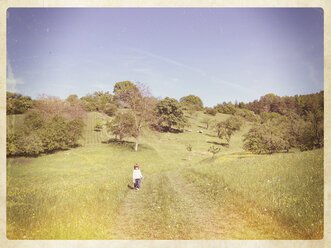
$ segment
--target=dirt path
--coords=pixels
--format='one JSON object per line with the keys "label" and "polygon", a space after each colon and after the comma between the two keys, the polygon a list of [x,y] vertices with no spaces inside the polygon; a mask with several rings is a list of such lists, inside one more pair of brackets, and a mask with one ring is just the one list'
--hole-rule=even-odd
{"label": "dirt path", "polygon": [[[114,235],[115,239],[194,239],[198,240],[203,239],[213,240],[236,239],[241,239],[244,237],[247,239],[269,239],[273,236],[266,236],[266,228],[257,226],[256,223],[249,223],[235,205],[217,206],[203,195],[194,185],[188,184],[178,171],[172,171],[155,175],[151,175],[145,178],[140,191],[130,190],[119,211],[119,214]],[[265,223],[269,226],[278,223]]]}

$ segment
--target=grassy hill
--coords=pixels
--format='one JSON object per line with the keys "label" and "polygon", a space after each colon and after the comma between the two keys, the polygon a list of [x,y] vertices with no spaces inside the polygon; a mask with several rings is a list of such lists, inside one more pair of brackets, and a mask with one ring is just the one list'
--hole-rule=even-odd
{"label": "grassy hill", "polygon": [[[212,129],[207,130],[201,122],[206,115],[200,111],[188,118],[191,125],[182,133],[163,133],[144,130],[138,152],[134,152],[134,139],[128,139],[124,144],[112,143],[103,143],[111,138],[105,129],[99,132],[93,131],[97,120],[107,121],[107,117],[99,113],[89,113],[81,143],[81,147],[35,158],[11,158],[7,160],[7,238],[12,239],[319,239],[323,237],[323,149],[306,152],[294,152],[270,155],[254,155],[242,150],[242,135],[250,129],[250,123],[246,122],[244,127],[232,137],[230,147],[224,146],[225,140],[220,140]],[[132,184],[131,176],[134,163],[139,163],[144,177],[141,190],[137,192],[129,188]],[[207,151],[211,145],[222,147],[214,164],[210,162],[212,154]],[[226,120],[229,115],[217,114],[214,120]],[[186,148],[188,144],[192,145],[191,160]]]}

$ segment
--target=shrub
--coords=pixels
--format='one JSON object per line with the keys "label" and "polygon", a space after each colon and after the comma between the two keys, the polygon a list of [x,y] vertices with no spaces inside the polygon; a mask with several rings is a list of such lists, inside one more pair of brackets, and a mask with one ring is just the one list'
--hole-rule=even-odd
{"label": "shrub", "polygon": [[259,154],[264,153],[268,153],[270,154],[284,150],[288,151],[290,147],[287,137],[286,128],[281,124],[271,120],[270,120],[265,123],[261,124],[261,123],[256,125],[252,128],[249,131],[244,137],[244,144],[243,149]]}
{"label": "shrub", "polygon": [[36,156],[41,153],[43,152],[43,145],[42,140],[41,140],[36,132],[31,132],[31,133],[25,136],[21,136],[18,140],[18,147],[21,149],[17,151],[18,155],[32,156]]}
{"label": "shrub", "polygon": [[15,132],[11,131],[7,131],[6,138],[6,152],[7,156],[14,156],[18,154],[18,136]]}
{"label": "shrub", "polygon": [[204,113],[207,114],[214,116],[216,115],[217,111],[215,109],[211,108],[207,108],[209,107],[205,108],[205,109]]}

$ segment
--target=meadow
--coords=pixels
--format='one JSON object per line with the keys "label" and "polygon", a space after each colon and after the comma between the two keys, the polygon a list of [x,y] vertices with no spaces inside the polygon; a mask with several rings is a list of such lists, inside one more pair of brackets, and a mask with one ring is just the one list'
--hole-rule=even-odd
{"label": "meadow", "polygon": [[[12,239],[264,239],[323,239],[323,186],[324,182],[323,161],[323,149],[304,152],[294,151],[270,155],[254,155],[243,150],[242,136],[249,130],[251,124],[247,122],[242,129],[232,137],[230,147],[223,146],[224,140],[220,140],[211,128],[207,129],[202,120],[206,115],[201,112],[197,112],[189,118],[191,126],[182,133],[161,133],[144,129],[138,152],[134,152],[134,140],[128,139],[124,143],[108,142],[111,137],[104,129],[99,132],[93,130],[97,120],[106,121],[108,117],[98,113],[89,113],[80,147],[33,158],[20,157],[7,159],[7,238]],[[141,191],[134,191],[129,188],[132,184],[132,171],[134,163],[139,163],[144,177]],[[208,148],[213,145],[222,148],[213,164]],[[230,115],[216,114],[214,120],[226,120]],[[19,123],[20,116],[17,121],[7,118],[7,127],[12,128],[8,123]],[[188,144],[193,145],[191,154],[185,149]]]}

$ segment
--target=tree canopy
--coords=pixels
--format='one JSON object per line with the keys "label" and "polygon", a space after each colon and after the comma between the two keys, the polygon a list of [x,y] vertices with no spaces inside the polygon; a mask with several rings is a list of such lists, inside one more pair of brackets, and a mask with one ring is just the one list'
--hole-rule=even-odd
{"label": "tree canopy", "polygon": [[187,121],[182,110],[181,106],[177,100],[173,98],[166,97],[166,98],[162,100],[157,104],[156,108],[156,112],[159,119],[158,125],[165,131],[171,131],[174,129],[178,130],[182,130],[184,127]]}
{"label": "tree canopy", "polygon": [[130,135],[136,139],[135,150],[136,151],[138,150],[139,140],[142,128],[149,123],[154,119],[154,112],[155,102],[149,91],[148,87],[141,83],[134,84],[129,81],[122,81],[124,82],[119,82],[115,84],[114,89],[114,93],[116,98],[121,101],[125,103],[130,109],[133,116],[132,120],[133,124],[131,125],[133,129]]}
{"label": "tree canopy", "polygon": [[14,114],[22,114],[24,113],[33,106],[33,100],[28,96],[22,96],[24,95],[8,92],[6,93],[7,107],[7,115]]}
{"label": "tree canopy", "polygon": [[196,110],[202,110],[203,108],[203,103],[201,99],[197,96],[190,94],[190,95],[180,98],[179,102],[183,103],[184,106],[189,108],[191,107]]}

